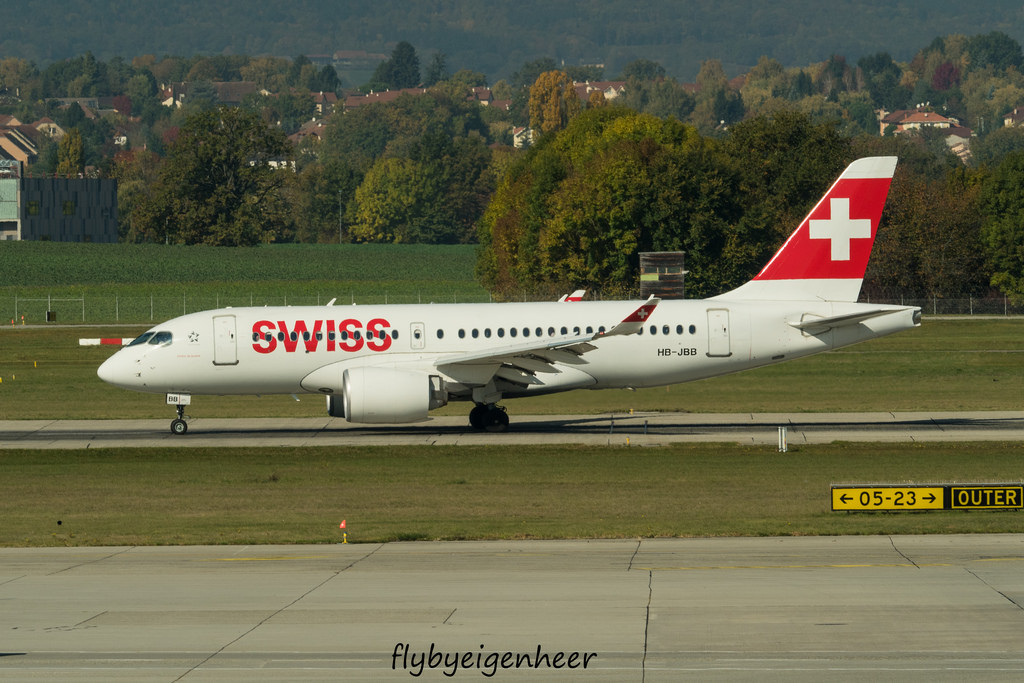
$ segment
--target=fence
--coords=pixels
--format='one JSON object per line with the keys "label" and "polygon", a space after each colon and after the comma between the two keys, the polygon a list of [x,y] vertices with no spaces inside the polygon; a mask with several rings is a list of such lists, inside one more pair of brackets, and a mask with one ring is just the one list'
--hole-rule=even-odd
{"label": "fence", "polygon": [[[83,295],[79,297],[57,296],[38,297],[0,296],[0,322],[7,324],[38,324],[53,322],[71,324],[145,323],[158,322],[189,313],[226,307],[326,305],[331,298],[325,295],[303,296],[284,295],[280,296],[255,295],[231,296],[226,295],[200,296],[185,294],[174,296]],[[442,296],[424,294],[363,296],[351,295],[345,299],[338,298],[336,304],[392,304],[485,302],[489,300],[486,295],[475,298],[449,294]]]}
{"label": "fence", "polygon": [[[32,297],[0,296],[0,321],[4,324],[42,324],[48,322],[72,324],[149,323],[158,322],[188,313],[225,307],[325,305],[331,298],[321,294],[313,296],[268,296],[251,294],[239,296],[196,296],[185,294],[178,296],[123,296],[115,294],[107,296],[97,295]],[[919,306],[926,315],[972,315],[1001,316],[1024,315],[1024,306],[1014,304],[1004,297],[922,298],[899,298],[872,298],[869,303]],[[486,295],[480,297],[430,294],[352,296],[337,300],[337,305],[352,304],[480,303],[490,300]],[[547,296],[522,296],[518,300],[554,300]]]}

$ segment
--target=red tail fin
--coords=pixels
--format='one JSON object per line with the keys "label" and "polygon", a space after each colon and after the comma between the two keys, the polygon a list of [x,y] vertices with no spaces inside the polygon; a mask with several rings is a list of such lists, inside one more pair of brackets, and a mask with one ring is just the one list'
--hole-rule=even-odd
{"label": "red tail fin", "polygon": [[871,252],[880,219],[897,162],[896,157],[870,157],[857,160],[850,164],[760,273],[749,283],[723,296],[729,298],[781,299],[814,298],[839,301],[856,301]]}

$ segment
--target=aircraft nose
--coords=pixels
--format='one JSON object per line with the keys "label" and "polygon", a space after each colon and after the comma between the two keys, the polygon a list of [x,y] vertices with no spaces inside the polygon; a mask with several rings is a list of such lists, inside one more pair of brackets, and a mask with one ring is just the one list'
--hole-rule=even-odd
{"label": "aircraft nose", "polygon": [[119,357],[120,354],[116,353],[102,363],[97,370],[97,374],[100,379],[110,384],[123,387],[128,383],[128,377],[123,363],[124,359]]}

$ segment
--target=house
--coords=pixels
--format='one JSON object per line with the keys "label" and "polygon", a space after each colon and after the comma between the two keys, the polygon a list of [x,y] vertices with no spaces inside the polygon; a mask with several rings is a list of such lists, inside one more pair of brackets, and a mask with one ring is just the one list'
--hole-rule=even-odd
{"label": "house", "polygon": [[326,122],[323,120],[314,119],[303,124],[296,133],[287,137],[295,146],[308,138],[315,142],[319,142],[324,139],[326,132]]}
{"label": "house", "polygon": [[427,89],[423,88],[405,88],[407,89],[389,90],[377,92],[372,91],[366,95],[361,94],[351,95],[345,98],[344,108],[346,111],[366,104],[379,102],[384,103],[393,102],[403,95],[418,96],[427,93]]}
{"label": "house", "polygon": [[514,127],[512,132],[513,134],[513,147],[517,149],[522,149],[531,146],[534,141],[534,133],[531,128],[521,127]]}
{"label": "house", "polygon": [[610,101],[624,94],[626,90],[626,81],[609,81],[591,82],[574,82],[574,88],[578,97],[584,104],[588,102],[592,92],[599,91],[604,95],[605,100]]}
{"label": "house", "polygon": [[[238,81],[234,82],[211,82],[217,94],[218,103],[228,106],[239,106],[246,96],[257,92],[256,83],[251,81]],[[161,102],[163,106],[179,108],[187,101],[193,83],[189,82],[175,83],[164,87]],[[264,91],[263,94],[270,94]]]}
{"label": "house", "polygon": [[1004,127],[1017,127],[1024,124],[1024,107],[1015,107],[1014,109],[1003,117]]}
{"label": "house", "polygon": [[880,128],[880,135],[884,136],[889,125],[894,126],[894,132],[898,134],[906,131],[927,128],[949,128],[960,124],[954,119],[945,117],[935,112],[927,111],[922,108],[907,110],[898,110],[890,113],[883,109],[878,111],[878,117]]}
{"label": "house", "polygon": [[321,91],[318,93],[312,93],[312,97],[314,101],[314,105],[317,115],[322,117],[330,115],[333,111],[338,102],[338,96],[333,92],[325,92]]}

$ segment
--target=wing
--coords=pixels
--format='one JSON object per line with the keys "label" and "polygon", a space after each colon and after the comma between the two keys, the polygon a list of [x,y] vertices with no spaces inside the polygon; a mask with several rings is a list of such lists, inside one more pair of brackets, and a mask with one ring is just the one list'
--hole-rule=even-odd
{"label": "wing", "polygon": [[652,297],[609,330],[596,332],[592,334],[556,339],[534,341],[496,347],[474,353],[439,358],[435,363],[436,368],[449,377],[467,386],[484,386],[496,377],[520,386],[542,385],[546,382],[537,375],[562,373],[559,365],[579,366],[587,364],[584,354],[599,347],[593,343],[605,337],[636,334],[661,300]]}

